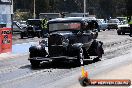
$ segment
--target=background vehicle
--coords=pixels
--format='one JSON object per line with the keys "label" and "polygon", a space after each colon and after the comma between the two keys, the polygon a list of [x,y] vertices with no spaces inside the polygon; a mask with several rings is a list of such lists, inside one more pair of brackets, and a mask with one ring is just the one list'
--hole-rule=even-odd
{"label": "background vehicle", "polygon": [[123,35],[126,33],[130,33],[130,28],[129,24],[125,23],[124,24],[118,25],[117,34],[120,35],[122,34]]}
{"label": "background vehicle", "polygon": [[43,36],[42,35],[41,21],[41,19],[29,19],[26,21],[27,27],[22,28],[20,31],[20,36],[21,38],[26,37],[36,37],[34,36],[39,37]]}
{"label": "background vehicle", "polygon": [[22,29],[27,27],[26,22],[27,21],[20,21],[22,22],[14,21],[13,22],[13,33],[20,33],[20,29],[21,31]]}
{"label": "background vehicle", "polygon": [[113,29],[118,29],[118,24],[119,26],[120,22],[118,19],[112,19],[108,20],[107,24],[108,22],[108,30]]}
{"label": "background vehicle", "polygon": [[117,20],[118,18],[121,24],[125,24],[126,21],[127,23],[127,17],[117,17],[116,16]]}
{"label": "background vehicle", "polygon": [[99,30],[101,30],[105,31],[107,29],[108,25],[104,20],[105,19],[97,19],[97,20],[99,27],[98,26]]}
{"label": "background vehicle", "polygon": [[54,61],[63,61],[68,60],[66,61],[73,60],[78,64],[80,64],[80,60],[89,59],[90,59],[90,56],[95,56],[97,57],[93,60],[99,60],[102,56],[103,52],[103,48],[102,47],[103,43],[100,41],[98,41],[95,39],[96,33],[95,33],[92,31],[94,28],[95,30],[94,25],[91,31],[89,28],[90,27],[92,27],[90,23],[86,18],[82,17],[70,17],[66,18],[61,18],[53,19],[48,22],[48,28],[49,32],[48,39],[48,53],[45,49],[45,47],[46,45],[44,40],[40,42],[41,43],[37,46],[31,46],[29,49],[30,54],[29,58],[30,62],[33,67],[39,66],[40,62],[44,61],[48,59],[50,59]]}

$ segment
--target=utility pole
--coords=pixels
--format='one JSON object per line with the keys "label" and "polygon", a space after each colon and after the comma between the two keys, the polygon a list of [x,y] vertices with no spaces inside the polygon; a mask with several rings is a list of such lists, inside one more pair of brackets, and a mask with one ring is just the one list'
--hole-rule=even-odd
{"label": "utility pole", "polygon": [[35,20],[36,16],[36,12],[35,14],[36,11],[35,6],[35,0],[34,1],[34,12],[33,15]]}
{"label": "utility pole", "polygon": [[84,0],[84,18],[86,14],[86,0]]}

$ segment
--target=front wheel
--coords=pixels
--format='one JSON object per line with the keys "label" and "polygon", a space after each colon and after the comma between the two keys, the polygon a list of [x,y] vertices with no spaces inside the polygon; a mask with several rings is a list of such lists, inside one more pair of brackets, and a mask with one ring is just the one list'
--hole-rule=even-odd
{"label": "front wheel", "polygon": [[31,66],[34,67],[39,67],[40,63],[39,61],[34,60],[30,60]]}
{"label": "front wheel", "polygon": [[106,29],[103,29],[104,32]]}

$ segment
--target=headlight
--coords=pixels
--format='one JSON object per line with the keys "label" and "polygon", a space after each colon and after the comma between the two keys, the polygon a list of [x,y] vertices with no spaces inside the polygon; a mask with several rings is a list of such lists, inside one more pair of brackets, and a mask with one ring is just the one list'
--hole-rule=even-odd
{"label": "headlight", "polygon": [[37,49],[41,49],[41,45],[39,45],[38,44]]}
{"label": "headlight", "polygon": [[62,45],[65,47],[69,45],[69,40],[65,38],[62,40]]}

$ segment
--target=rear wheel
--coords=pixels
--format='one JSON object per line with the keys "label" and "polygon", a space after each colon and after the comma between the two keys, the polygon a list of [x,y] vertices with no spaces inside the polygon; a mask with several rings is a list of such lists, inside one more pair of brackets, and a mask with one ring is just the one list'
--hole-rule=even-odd
{"label": "rear wheel", "polygon": [[108,29],[109,30],[110,30],[109,26]]}
{"label": "rear wheel", "polygon": [[106,29],[103,29],[104,32]]}
{"label": "rear wheel", "polygon": [[95,58],[94,59],[93,61],[100,61],[100,59],[104,53],[104,51],[102,47],[103,43],[100,41],[95,41],[97,40],[93,41],[93,42],[88,51],[89,56],[98,56]]}
{"label": "rear wheel", "polygon": [[120,35],[121,35],[121,31],[117,31],[117,34]]}
{"label": "rear wheel", "polygon": [[[94,51],[97,53],[97,57],[93,60],[96,61],[101,61],[102,56],[104,53],[104,49],[103,51],[102,45],[97,45],[97,49]],[[100,41],[99,43],[101,44]]]}
{"label": "rear wheel", "polygon": [[21,39],[23,39],[23,36],[24,38],[22,31],[20,34]]}
{"label": "rear wheel", "polygon": [[39,39],[41,36],[41,32],[40,31],[36,31],[35,34]]}

